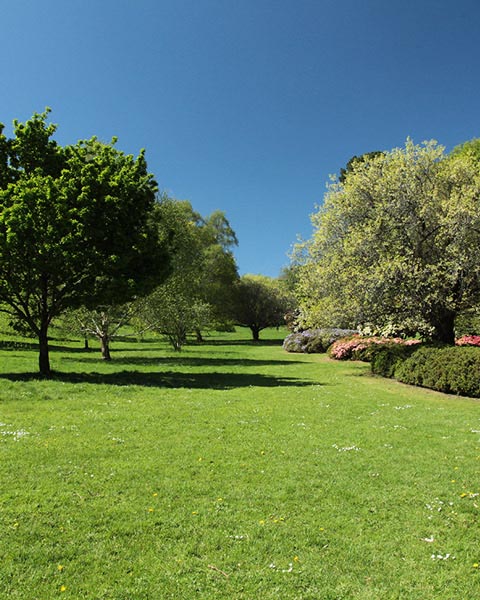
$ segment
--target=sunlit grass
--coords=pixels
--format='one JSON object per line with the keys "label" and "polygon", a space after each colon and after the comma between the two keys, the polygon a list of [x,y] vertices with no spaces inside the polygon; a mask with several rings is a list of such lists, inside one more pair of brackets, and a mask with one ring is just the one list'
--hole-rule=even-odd
{"label": "sunlit grass", "polygon": [[321,355],[287,355],[273,339],[281,340],[282,332],[270,331],[263,335],[273,343],[251,344],[243,331],[207,339],[205,346],[189,346],[179,355],[157,340],[117,342],[113,347],[111,364],[100,361],[98,351],[81,352],[81,342],[59,343],[52,353],[53,382],[35,379],[36,353],[30,348],[0,348],[0,527],[0,598],[181,599],[201,598],[288,599],[423,599],[477,598],[480,594],[478,527],[480,444],[480,406],[478,401],[449,397],[370,376],[367,364],[334,362]]}

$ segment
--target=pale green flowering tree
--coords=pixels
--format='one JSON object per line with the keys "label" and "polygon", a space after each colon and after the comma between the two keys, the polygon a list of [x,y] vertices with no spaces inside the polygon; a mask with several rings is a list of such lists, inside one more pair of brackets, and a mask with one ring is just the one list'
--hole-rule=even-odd
{"label": "pale green flowering tree", "polygon": [[454,327],[456,316],[480,303],[480,265],[477,256],[480,239],[480,168],[474,152],[455,152],[450,156],[445,155],[444,148],[433,141],[417,145],[408,139],[405,147],[379,154],[353,164],[343,183],[334,182],[329,186],[323,206],[312,216],[314,232],[310,240],[297,248],[297,260],[300,264],[297,287],[304,325],[355,326],[370,322],[379,327],[407,324],[410,329],[431,330],[434,338],[449,343],[454,342]]}

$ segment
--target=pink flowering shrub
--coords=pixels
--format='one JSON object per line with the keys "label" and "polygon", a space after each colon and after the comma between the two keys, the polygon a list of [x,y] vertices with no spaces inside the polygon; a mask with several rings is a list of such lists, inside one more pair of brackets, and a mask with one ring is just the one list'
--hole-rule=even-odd
{"label": "pink flowering shrub", "polygon": [[456,340],[455,344],[458,346],[480,346],[480,335],[464,335]]}
{"label": "pink flowering shrub", "polygon": [[373,352],[381,346],[393,345],[398,346],[412,346],[422,343],[416,339],[405,340],[401,338],[397,338],[377,337],[378,336],[369,337],[353,336],[353,337],[341,339],[333,343],[329,350],[330,357],[339,360],[349,360],[349,359],[369,361]]}

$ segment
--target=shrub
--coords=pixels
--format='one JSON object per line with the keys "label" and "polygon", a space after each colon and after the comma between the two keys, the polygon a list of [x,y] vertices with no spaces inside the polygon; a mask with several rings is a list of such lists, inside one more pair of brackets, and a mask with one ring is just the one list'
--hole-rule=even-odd
{"label": "shrub", "polygon": [[335,342],[329,350],[329,355],[333,358],[339,360],[362,360],[368,362],[372,360],[373,355],[377,350],[379,346],[412,346],[420,344],[420,340],[405,340],[401,338],[371,337],[352,336],[352,337],[341,339]]}
{"label": "shrub", "polygon": [[456,340],[455,344],[458,346],[475,346],[479,347],[480,345],[480,335],[465,335]]}
{"label": "shrub", "polygon": [[480,397],[480,349],[472,347],[425,347],[417,350],[410,357],[396,365],[394,372],[395,378],[402,382],[429,388],[442,392],[475,397]]}
{"label": "shrub", "polygon": [[400,344],[393,343],[385,345],[377,345],[371,352],[371,361],[370,359],[372,373],[389,378],[394,377],[396,368],[399,363],[405,360],[412,355],[412,353],[418,350],[418,344]]}
{"label": "shrub", "polygon": [[293,333],[287,336],[283,343],[283,347],[287,352],[310,353],[321,353],[326,352],[329,346],[338,339],[350,334],[355,333],[351,330],[339,329],[328,329],[316,329],[306,330],[302,332]]}

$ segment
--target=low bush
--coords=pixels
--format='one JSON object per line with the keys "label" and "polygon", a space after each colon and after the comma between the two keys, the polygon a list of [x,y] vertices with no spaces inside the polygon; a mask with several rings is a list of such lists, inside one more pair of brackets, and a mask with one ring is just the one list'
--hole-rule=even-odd
{"label": "low bush", "polygon": [[389,346],[415,346],[421,343],[420,340],[413,339],[409,340],[405,340],[401,338],[371,337],[362,337],[358,335],[338,340],[330,347],[329,352],[330,357],[339,360],[360,360],[370,362],[373,356],[377,351],[379,347]]}
{"label": "low bush", "polygon": [[374,374],[389,378],[394,377],[396,368],[399,363],[405,360],[418,350],[418,344],[394,344],[379,345],[371,349],[371,369]]}
{"label": "low bush", "polygon": [[480,347],[480,335],[464,335],[456,340],[455,344],[458,346],[475,346]]}
{"label": "low bush", "polygon": [[394,377],[404,383],[430,388],[442,392],[473,397],[480,397],[480,349],[472,347],[460,347],[426,347],[418,349],[409,357],[397,363],[394,368]]}
{"label": "low bush", "polygon": [[352,330],[338,329],[312,329],[294,333],[287,336],[283,343],[283,347],[287,352],[306,353],[323,353],[338,339],[356,333]]}

